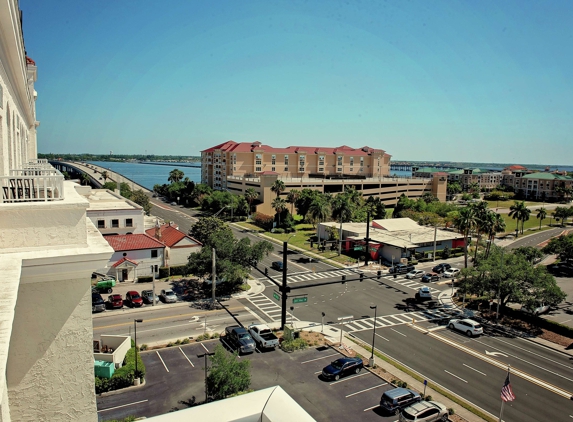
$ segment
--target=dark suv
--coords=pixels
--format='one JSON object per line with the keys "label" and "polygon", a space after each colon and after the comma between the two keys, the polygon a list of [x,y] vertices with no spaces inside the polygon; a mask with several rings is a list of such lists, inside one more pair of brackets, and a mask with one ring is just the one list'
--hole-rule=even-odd
{"label": "dark suv", "polygon": [[411,405],[412,404],[421,401],[421,396],[416,392],[409,389],[403,388],[396,388],[385,392],[382,396],[380,400],[380,406],[388,412],[392,414],[399,414],[400,410]]}
{"label": "dark suv", "polygon": [[440,263],[433,268],[432,271],[438,274],[440,274],[451,268],[451,265],[447,263]]}
{"label": "dark suv", "polygon": [[415,270],[415,266],[413,265],[400,264],[402,263],[395,265],[389,269],[389,273],[400,274],[404,274],[409,272]]}

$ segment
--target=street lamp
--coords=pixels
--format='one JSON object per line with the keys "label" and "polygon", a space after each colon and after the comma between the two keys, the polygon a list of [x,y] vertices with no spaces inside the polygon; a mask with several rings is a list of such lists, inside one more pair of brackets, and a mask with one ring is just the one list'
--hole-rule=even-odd
{"label": "street lamp", "polygon": [[155,306],[155,276],[154,265],[151,265],[152,279],[152,306]]}
{"label": "street lamp", "polygon": [[376,325],[377,309],[377,305],[373,305],[375,306],[370,306],[370,309],[374,309],[375,313],[374,320],[373,337],[372,340],[372,351],[371,356],[369,362],[369,366],[372,367],[374,366],[374,353],[375,339]]}
{"label": "street lamp", "polygon": [[325,314],[326,313],[322,312],[322,324],[321,333],[323,333],[324,324],[324,320]]}
{"label": "street lamp", "polygon": [[287,240],[283,242],[283,264],[282,285],[280,290],[282,295],[281,305],[281,330],[285,330],[284,329],[286,322],[287,295],[287,266],[288,262],[287,258],[288,252],[288,241],[296,235],[292,234]]}
{"label": "street lamp", "polygon": [[137,335],[137,323],[141,323],[144,321],[141,319],[134,319],[134,323],[135,351],[135,360],[134,385],[139,385],[140,379],[137,366],[138,360],[138,356]]}
{"label": "street lamp", "polygon": [[290,307],[291,315],[291,325],[294,329],[294,320],[293,322],[294,314],[294,306],[292,306]]}
{"label": "street lamp", "polygon": [[209,356],[213,356],[215,353],[206,350],[204,354],[198,354],[197,357],[199,358],[203,357],[204,359],[205,382],[205,403],[209,402],[208,401],[208,391],[207,382],[208,364],[207,357]]}

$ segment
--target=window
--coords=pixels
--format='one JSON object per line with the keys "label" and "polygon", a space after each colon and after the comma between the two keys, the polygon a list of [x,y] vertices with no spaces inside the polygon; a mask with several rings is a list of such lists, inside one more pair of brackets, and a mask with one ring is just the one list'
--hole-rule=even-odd
{"label": "window", "polygon": [[319,167],[318,170],[320,172],[324,172],[324,168],[323,167]]}
{"label": "window", "polygon": [[158,256],[158,250],[151,250],[151,258],[157,258]]}
{"label": "window", "polygon": [[125,227],[133,227],[133,220],[130,218],[125,220]]}
{"label": "window", "polygon": [[360,157],[360,166],[363,167],[364,165],[364,157]]}
{"label": "window", "polygon": [[337,170],[337,172],[342,172],[342,167],[338,167]]}
{"label": "window", "polygon": [[284,164],[286,165],[290,164],[289,163],[288,155],[285,155],[284,158]]}
{"label": "window", "polygon": [[343,158],[342,156],[338,156],[337,159],[338,165],[341,166],[342,166],[343,162]]}
{"label": "window", "polygon": [[105,220],[98,220],[97,223],[98,229],[101,229],[106,227],[105,224]]}
{"label": "window", "polygon": [[111,227],[114,228],[118,228],[119,226],[119,220],[117,219],[112,219],[111,222]]}
{"label": "window", "polygon": [[255,164],[257,165],[261,165],[262,163],[262,154],[256,154],[255,159]]}
{"label": "window", "polygon": [[350,166],[352,167],[354,164],[354,158],[352,157],[350,157]]}
{"label": "window", "polygon": [[261,172],[262,171],[262,167],[256,167],[255,170],[257,172]]}
{"label": "window", "polygon": [[351,172],[353,172],[353,168],[351,166],[349,170]]}
{"label": "window", "polygon": [[300,167],[299,170],[299,172],[304,172],[305,171],[304,167]]}
{"label": "window", "polygon": [[275,172],[276,171],[274,165],[272,168],[271,166],[271,171]]}
{"label": "window", "polygon": [[271,164],[274,165],[276,164],[276,155],[272,155],[271,158]]}
{"label": "window", "polygon": [[284,169],[285,172],[288,172],[289,169],[288,166],[285,166]]}
{"label": "window", "polygon": [[324,166],[324,162],[325,156],[319,156],[319,166]]}

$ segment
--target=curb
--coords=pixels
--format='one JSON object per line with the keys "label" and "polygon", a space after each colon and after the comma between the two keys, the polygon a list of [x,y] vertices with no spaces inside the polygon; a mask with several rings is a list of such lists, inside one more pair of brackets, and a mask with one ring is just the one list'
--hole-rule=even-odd
{"label": "curb", "polygon": [[146,384],[146,378],[144,378],[140,385],[136,386],[134,385],[116,390],[106,392],[102,393],[99,394],[98,397],[105,397],[112,396],[120,394],[134,390],[144,387]]}

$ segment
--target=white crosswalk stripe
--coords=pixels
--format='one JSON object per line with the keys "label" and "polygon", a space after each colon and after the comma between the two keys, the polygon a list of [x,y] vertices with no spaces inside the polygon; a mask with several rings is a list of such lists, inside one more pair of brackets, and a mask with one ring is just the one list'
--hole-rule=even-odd
{"label": "white crosswalk stripe", "polygon": [[[253,305],[269,318],[273,321],[279,321],[281,318],[281,308],[278,304],[261,293],[245,298]],[[293,319],[299,322],[299,319],[295,316],[291,315],[291,313],[287,311],[287,319]]]}
{"label": "white crosswalk stripe", "polygon": [[[412,322],[413,318],[416,321],[426,321],[445,318],[449,318],[451,316],[439,310],[424,311],[412,312],[398,314],[379,316],[376,319],[376,324],[377,328],[381,328],[407,324]],[[374,318],[368,318],[349,322],[344,324],[344,330],[350,332],[364,331],[373,329],[374,325]]]}

